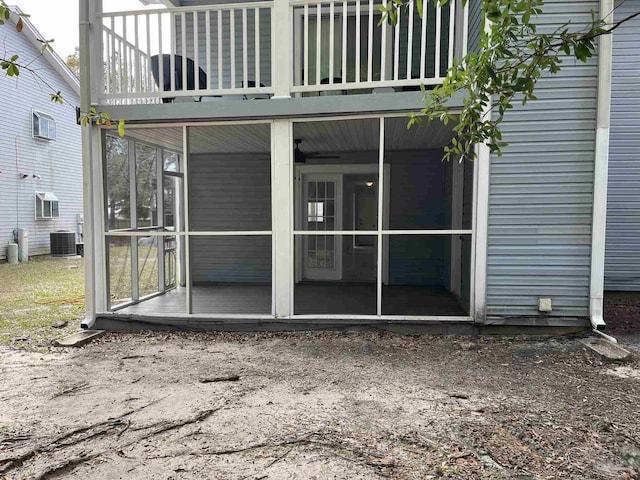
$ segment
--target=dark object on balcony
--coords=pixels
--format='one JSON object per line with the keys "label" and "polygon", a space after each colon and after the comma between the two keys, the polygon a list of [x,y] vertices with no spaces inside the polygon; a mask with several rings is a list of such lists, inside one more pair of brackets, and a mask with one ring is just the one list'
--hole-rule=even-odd
{"label": "dark object on balcony", "polygon": [[[256,82],[252,80],[248,80],[247,83],[247,88],[256,88]],[[266,86],[262,83],[260,83],[259,87],[262,88]],[[244,81],[243,84],[244,86]]]}
{"label": "dark object on balcony", "polygon": [[[162,85],[159,78],[159,55],[155,55],[150,58],[152,74],[157,85],[163,91],[171,91],[171,54],[162,54],[163,68],[163,76]],[[175,91],[185,90],[183,83],[183,57],[180,55],[174,55],[174,83]],[[195,75],[195,63],[191,58],[186,58],[186,64],[187,70],[186,74],[187,80],[186,90],[196,90]],[[200,68],[198,68],[200,89],[207,89],[207,74]],[[171,103],[175,98],[162,98],[163,103]]]}
{"label": "dark object on balcony", "polygon": [[[323,96],[332,95],[345,95],[347,94],[347,90],[326,90],[328,91],[323,91],[319,92],[319,95]],[[333,77],[333,84],[342,84],[342,78],[340,77]],[[320,83],[326,85],[330,84],[330,79],[328,76],[327,78],[323,78]]]}

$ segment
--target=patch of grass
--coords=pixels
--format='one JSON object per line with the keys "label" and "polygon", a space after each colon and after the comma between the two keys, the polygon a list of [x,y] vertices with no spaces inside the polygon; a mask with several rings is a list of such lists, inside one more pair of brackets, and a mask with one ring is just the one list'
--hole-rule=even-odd
{"label": "patch of grass", "polygon": [[[36,348],[50,345],[51,341],[78,329],[84,310],[84,265],[82,259],[64,260],[54,260],[47,257],[36,257],[28,262],[15,265],[0,262],[0,344],[29,348]],[[59,330],[51,327],[56,321],[69,321],[69,326]]]}
{"label": "patch of grass", "polygon": [[[131,251],[129,238],[111,238],[109,247],[110,293],[112,305],[117,305],[131,300],[132,293],[131,284]],[[151,244],[140,243],[138,247],[138,259],[139,293],[141,297],[158,291],[158,250],[155,242]]]}

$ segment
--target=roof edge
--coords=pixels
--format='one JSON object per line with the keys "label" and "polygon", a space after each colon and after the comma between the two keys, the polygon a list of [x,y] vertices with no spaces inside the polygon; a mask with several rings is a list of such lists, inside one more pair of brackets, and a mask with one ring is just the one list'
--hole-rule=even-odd
{"label": "roof edge", "polygon": [[24,28],[21,33],[26,37],[35,48],[42,52],[43,56],[54,69],[73,90],[79,97],[80,93],[80,81],[69,68],[61,57],[53,50],[46,49],[42,51],[42,45],[41,41],[43,37],[30,20],[26,17],[19,17],[24,12],[17,6],[10,6],[11,15],[10,19],[15,25],[20,18],[22,18]]}

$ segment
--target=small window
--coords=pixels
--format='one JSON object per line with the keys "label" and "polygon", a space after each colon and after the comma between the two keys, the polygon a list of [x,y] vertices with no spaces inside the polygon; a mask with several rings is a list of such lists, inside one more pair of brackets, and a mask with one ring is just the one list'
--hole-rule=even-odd
{"label": "small window", "polygon": [[179,172],[179,164],[180,158],[178,153],[168,151],[164,151],[164,165],[163,169],[167,172]]}
{"label": "small window", "polygon": [[36,215],[36,219],[44,219],[59,218],[59,202],[57,197],[53,193],[47,192],[36,192],[35,205]]}
{"label": "small window", "polygon": [[47,139],[52,140],[56,140],[56,125],[55,121],[52,116],[41,112],[33,111],[33,136],[35,137]]}
{"label": "small window", "polygon": [[308,202],[308,223],[315,223],[313,222],[319,223],[324,222],[324,202]]}

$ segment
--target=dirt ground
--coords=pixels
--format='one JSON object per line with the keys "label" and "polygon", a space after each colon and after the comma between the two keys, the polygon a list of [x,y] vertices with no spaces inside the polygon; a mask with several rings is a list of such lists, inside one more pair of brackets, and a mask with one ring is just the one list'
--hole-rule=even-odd
{"label": "dirt ground", "polygon": [[621,335],[628,338],[633,336],[636,343],[640,344],[640,292],[605,292],[604,303],[604,315],[607,326],[606,331],[614,336]]}
{"label": "dirt ground", "polygon": [[609,365],[582,347],[575,338],[534,339],[409,336],[372,332],[346,333],[318,332],[278,334],[151,333],[109,334],[82,349],[39,353],[0,347],[0,478],[139,479],[373,479],[381,477],[399,479],[457,478],[462,479],[640,479],[640,361]]}

